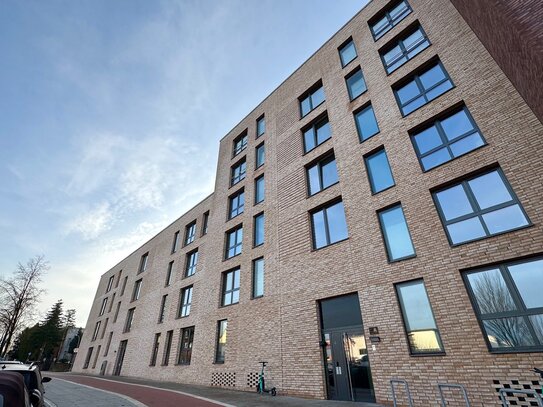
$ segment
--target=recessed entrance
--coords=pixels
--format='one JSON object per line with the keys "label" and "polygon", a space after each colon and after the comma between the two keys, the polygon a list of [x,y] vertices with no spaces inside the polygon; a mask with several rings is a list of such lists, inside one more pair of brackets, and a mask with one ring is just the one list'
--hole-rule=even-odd
{"label": "recessed entrance", "polygon": [[369,360],[358,298],[357,293],[319,301],[320,306],[323,352],[328,395],[328,399],[338,400],[375,402],[374,393]]}

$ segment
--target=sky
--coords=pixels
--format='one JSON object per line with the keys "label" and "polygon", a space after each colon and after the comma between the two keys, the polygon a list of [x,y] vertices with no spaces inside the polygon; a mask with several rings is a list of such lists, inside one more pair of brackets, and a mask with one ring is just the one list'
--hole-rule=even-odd
{"label": "sky", "polygon": [[365,5],[368,0],[119,0],[57,1],[1,0],[0,9],[0,275],[9,276],[20,262],[42,253],[51,265],[42,285],[48,290],[39,307],[38,318],[60,298],[66,308],[76,308],[77,324],[85,326],[100,276],[213,191],[219,140]]}

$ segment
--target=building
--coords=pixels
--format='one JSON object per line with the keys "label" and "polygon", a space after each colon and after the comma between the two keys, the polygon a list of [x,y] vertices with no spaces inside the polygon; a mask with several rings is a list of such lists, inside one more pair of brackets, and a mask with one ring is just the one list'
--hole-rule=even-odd
{"label": "building", "polygon": [[437,405],[437,383],[457,383],[465,386],[473,405],[498,405],[498,389],[507,386],[541,390],[541,381],[529,368],[543,365],[543,206],[542,124],[449,0],[373,0],[221,140],[214,192],[101,277],[74,370],[91,374],[122,375],[254,390],[260,360],[269,361],[269,374],[279,393],[305,397],[391,402],[390,378],[407,380],[416,405]]}

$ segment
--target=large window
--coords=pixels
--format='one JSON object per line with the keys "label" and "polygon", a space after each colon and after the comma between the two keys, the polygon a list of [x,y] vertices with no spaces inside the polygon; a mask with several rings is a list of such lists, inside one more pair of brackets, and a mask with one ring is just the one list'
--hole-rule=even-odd
{"label": "large window", "polygon": [[138,274],[143,272],[146,270],[148,262],[148,257],[149,253],[145,253],[142,257],[141,256],[140,263],[138,271]]}
{"label": "large window", "polygon": [[255,179],[255,205],[263,201],[264,201],[265,195],[265,188],[264,175],[262,175]]}
{"label": "large window", "polygon": [[256,298],[260,297],[264,295],[264,258],[260,258],[253,261],[252,280],[252,298]]}
{"label": "large window", "polygon": [[229,198],[229,211],[228,218],[231,219],[243,213],[244,211],[244,205],[245,201],[244,196],[244,190],[242,189],[237,192]]}
{"label": "large window", "polygon": [[386,247],[389,261],[396,261],[415,256],[415,250],[411,238],[406,220],[403,211],[402,206],[399,204],[389,208],[379,211],[378,214],[381,227]]}
{"label": "large window", "polygon": [[316,211],[311,214],[313,234],[313,248],[318,249],[348,238],[348,234],[343,202],[339,201]]}
{"label": "large window", "polygon": [[135,301],[139,299],[141,292],[142,283],[142,279],[138,279],[134,284],[134,286],[132,294],[131,301]]}
{"label": "large window", "polygon": [[375,40],[377,40],[390,30],[411,13],[411,6],[404,0],[394,3],[386,10],[371,20],[370,25],[371,31]]}
{"label": "large window", "polygon": [[476,313],[490,350],[494,352],[543,351],[543,258],[533,259],[513,262],[465,273],[464,278]]}
{"label": "large window", "polygon": [[166,286],[167,286],[171,285],[173,274],[173,267],[174,261],[170,261],[168,265],[166,278],[165,285]]}
{"label": "large window", "polygon": [[496,169],[481,175],[474,177],[433,193],[435,203],[450,242],[453,245],[472,241],[524,227],[529,225],[529,220],[518,199],[509,185],[501,169]]}
{"label": "large window", "polygon": [[264,213],[262,213],[254,217],[253,244],[254,247],[262,245],[264,243],[265,235],[265,222]]}
{"label": "large window", "polygon": [[328,116],[324,116],[318,119],[307,128],[303,130],[304,148],[304,152],[306,153],[312,150],[318,146],[323,143],[331,137],[331,131]]}
{"label": "large window", "polygon": [[191,327],[183,328],[181,331],[181,337],[179,350],[178,359],[177,363],[183,365],[189,365],[191,361],[191,358],[193,343],[195,327],[193,326]]}
{"label": "large window", "polygon": [[160,333],[156,333],[154,339],[153,345],[152,354],[150,362],[150,366],[155,366],[159,349],[160,343],[160,338],[161,334]]}
{"label": "large window", "polygon": [[185,231],[185,237],[184,244],[185,246],[193,242],[195,238],[196,234],[196,221],[192,222],[186,226]]}
{"label": "large window", "polygon": [[357,57],[357,54],[354,42],[353,41],[351,37],[346,43],[345,43],[338,49],[342,65],[342,67],[344,67]]}
{"label": "large window", "polygon": [[232,186],[238,183],[244,179],[246,175],[246,161],[244,158],[243,160],[234,165],[231,169],[231,176],[230,185]]}
{"label": "large window", "polygon": [[169,360],[171,351],[171,348],[173,336],[173,330],[169,330],[171,331],[167,331],[166,336],[164,347],[162,362],[162,365],[166,366],[169,364]]}
{"label": "large window", "polygon": [[247,133],[245,133],[235,138],[233,144],[233,156],[237,155],[241,152],[247,147],[248,139]]}
{"label": "large window", "polygon": [[126,332],[130,332],[133,322],[135,310],[135,308],[132,308],[128,310],[124,328],[123,332],[126,333]]}
{"label": "large window", "polygon": [[191,306],[192,300],[192,296],[193,286],[189,286],[184,288],[181,290],[181,297],[180,306],[179,310],[178,317],[186,317],[190,315]]}
{"label": "large window", "polygon": [[238,268],[233,270],[223,273],[223,277],[222,292],[223,292],[221,305],[224,306],[235,304],[239,302],[240,280],[240,269]]}
{"label": "large window", "polygon": [[386,48],[380,52],[384,67],[389,74],[391,73],[425,49],[431,45],[426,35],[420,26],[418,26],[406,32],[402,37],[390,47]]}
{"label": "large window", "polygon": [[301,116],[304,117],[310,112],[318,106],[325,101],[325,96],[322,84],[319,84],[311,90],[307,92],[299,99],[300,103]]}
{"label": "large window", "polygon": [[158,323],[162,323],[164,321],[165,315],[166,306],[168,294],[162,296],[162,298],[159,313]]}
{"label": "large window", "polygon": [[266,117],[262,116],[257,120],[256,126],[257,130],[257,138],[261,136],[265,133],[266,127],[265,118]]}
{"label": "large window", "polygon": [[349,95],[351,101],[355,99],[366,91],[367,89],[366,85],[361,68],[359,66],[345,78],[348,91]]}
{"label": "large window", "polygon": [[265,145],[266,144],[262,143],[260,145],[256,147],[255,152],[255,167],[258,168],[265,164]]}
{"label": "large window", "polygon": [[375,115],[373,109],[371,105],[370,105],[355,113],[354,115],[360,142],[362,142],[379,133],[379,129]]}
{"label": "large window", "polygon": [[180,232],[178,231],[174,233],[174,237],[173,239],[171,252],[172,254],[176,252],[178,250],[179,244],[179,238]]}
{"label": "large window", "polygon": [[365,162],[372,192],[375,194],[391,187],[395,185],[392,173],[385,149],[381,147],[381,149],[365,157]]}
{"label": "large window", "polygon": [[444,350],[423,280],[417,280],[395,285],[402,313],[404,324],[408,338],[411,354],[416,354],[439,353],[444,352]]}
{"label": "large window", "polygon": [[228,259],[240,254],[241,254],[242,250],[243,232],[242,224],[236,228],[226,233],[226,251],[225,255],[226,259]]}
{"label": "large window", "polygon": [[321,191],[338,182],[338,176],[335,156],[331,154],[322,159],[315,164],[307,168],[308,191],[309,195],[313,195]]}
{"label": "large window", "polygon": [[215,363],[224,363],[225,359],[225,349],[227,338],[227,320],[220,320],[218,322],[217,335],[216,348]]}
{"label": "large window", "polygon": [[454,87],[453,84],[441,62],[437,61],[427,68],[420,72],[410,77],[408,82],[394,87],[394,90],[398,104],[403,115],[405,116]]}
{"label": "large window", "polygon": [[189,277],[195,274],[198,261],[198,250],[194,250],[194,251],[187,253],[186,257],[185,276],[185,277]]}
{"label": "large window", "polygon": [[411,139],[423,170],[427,171],[433,168],[485,145],[485,141],[466,107],[462,107],[460,110],[456,110],[446,116],[434,121],[428,126],[413,133]]}

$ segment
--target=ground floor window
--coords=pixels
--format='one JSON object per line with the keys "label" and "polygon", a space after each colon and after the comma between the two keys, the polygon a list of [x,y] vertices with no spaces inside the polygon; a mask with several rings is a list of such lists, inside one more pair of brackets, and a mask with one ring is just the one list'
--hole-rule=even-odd
{"label": "ground floor window", "polygon": [[194,325],[193,327],[189,327],[181,329],[181,334],[180,347],[178,359],[178,364],[182,364],[186,365],[190,364],[193,344],[194,332]]}

